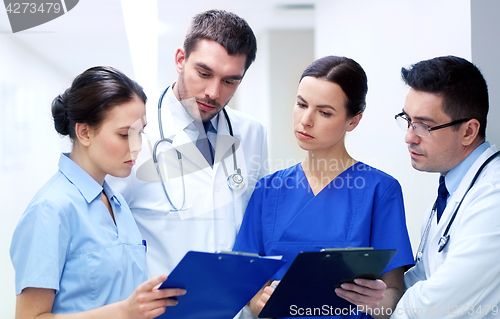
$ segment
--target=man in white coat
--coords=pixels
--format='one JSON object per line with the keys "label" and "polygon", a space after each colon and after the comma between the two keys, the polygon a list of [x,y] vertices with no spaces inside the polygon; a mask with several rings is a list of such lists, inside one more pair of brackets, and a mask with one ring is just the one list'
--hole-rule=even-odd
{"label": "man in white coat", "polygon": [[[267,137],[264,127],[249,116],[226,107],[256,55],[256,40],[253,32],[246,22],[235,14],[220,10],[211,10],[195,16],[184,42],[184,47],[177,49],[175,56],[175,65],[179,75],[176,81],[163,92],[161,107],[149,103],[147,112],[148,123],[143,141],[143,150],[139,155],[131,175],[125,179],[110,178],[113,187],[122,194],[127,201],[147,245],[147,262],[150,277],[163,273],[169,274],[189,250],[210,252],[231,251],[250,196],[257,181],[266,174],[265,162],[267,158]],[[228,177],[239,172],[243,178],[243,183],[234,189],[228,186]],[[199,141],[207,142],[207,136],[210,143],[205,144],[208,156],[197,147]],[[159,175],[153,163],[153,152],[158,161],[160,170]],[[166,140],[158,143],[162,134]],[[163,186],[170,197],[170,202],[164,191]],[[178,161],[176,149],[182,160]],[[161,116],[161,129],[158,121]]]}
{"label": "man in white coat", "polygon": [[[398,123],[407,133],[405,138],[410,154],[412,166],[420,171],[441,173],[437,201],[429,207],[423,221],[421,243],[416,255],[416,265],[405,274],[406,290],[395,309],[386,311],[392,313],[392,318],[495,318],[499,316],[500,296],[500,263],[497,255],[500,250],[500,159],[497,148],[485,140],[486,120],[489,106],[487,85],[480,71],[469,61],[453,56],[447,56],[419,62],[408,69],[402,68],[403,81],[410,87],[402,113],[395,116]],[[371,281],[371,287],[353,285],[342,295],[357,304],[376,304],[384,287],[380,281]]]}

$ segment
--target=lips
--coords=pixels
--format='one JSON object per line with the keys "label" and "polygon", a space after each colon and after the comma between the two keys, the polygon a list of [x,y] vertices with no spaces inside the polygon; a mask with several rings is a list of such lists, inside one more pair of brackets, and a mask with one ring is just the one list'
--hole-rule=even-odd
{"label": "lips", "polygon": [[200,102],[197,102],[199,109],[203,111],[210,112],[216,109],[214,106]]}
{"label": "lips", "polygon": [[126,161],[125,163],[131,165],[131,166],[135,165],[136,161],[134,160],[128,160],[130,161]]}
{"label": "lips", "polygon": [[297,131],[297,135],[300,139],[307,140],[313,139],[314,137],[303,131]]}
{"label": "lips", "polygon": [[424,155],[413,150],[409,149],[410,155],[412,157],[419,157]]}

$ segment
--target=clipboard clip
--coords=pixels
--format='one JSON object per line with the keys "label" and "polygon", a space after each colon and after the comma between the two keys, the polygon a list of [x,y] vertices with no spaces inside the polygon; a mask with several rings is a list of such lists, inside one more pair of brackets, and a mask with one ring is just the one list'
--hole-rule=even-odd
{"label": "clipboard clip", "polygon": [[216,253],[221,254],[236,255],[252,257],[261,257],[258,254],[254,253],[243,252],[237,251],[219,251]]}
{"label": "clipboard clip", "polygon": [[328,248],[322,249],[319,251],[324,252],[328,252],[343,251],[347,251],[366,250],[374,250],[374,248],[372,247],[348,247],[344,248]]}

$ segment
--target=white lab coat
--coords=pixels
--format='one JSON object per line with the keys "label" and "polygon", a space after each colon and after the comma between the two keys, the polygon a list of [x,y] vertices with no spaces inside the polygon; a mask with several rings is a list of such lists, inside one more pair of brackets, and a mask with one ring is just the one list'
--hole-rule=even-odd
{"label": "white lab coat", "polygon": [[[450,229],[450,240],[442,252],[438,253],[438,243],[446,228],[451,217],[479,168],[486,159],[497,151],[496,146],[491,146],[476,160],[464,177],[456,191],[450,198],[438,225],[434,215],[421,261],[405,274],[405,283],[407,290],[398,304],[391,318],[496,318],[500,316],[500,239],[500,159],[496,158],[486,166],[465,198]],[[431,213],[431,206],[425,215],[422,230],[422,235]],[[491,311],[496,309],[496,315]],[[489,307],[489,314],[486,313]]]}
{"label": "white lab coat", "polygon": [[[212,252],[232,249],[238,231],[248,202],[256,182],[267,173],[267,136],[263,126],[248,116],[226,107],[234,133],[234,139],[230,136],[226,119],[221,111],[219,115],[214,168],[210,168],[195,145],[173,117],[168,103],[179,103],[169,89],[161,107],[164,136],[173,140],[173,144],[182,154],[187,210],[178,212],[170,212],[171,207],[163,191],[153,164],[151,148],[160,137],[157,112],[157,106],[150,103],[147,111],[148,123],[142,149],[130,176],[124,179],[109,178],[109,182],[115,190],[121,192],[129,205],[143,237],[147,243],[147,258],[149,277],[164,273],[169,274],[189,250]],[[232,191],[227,184],[227,177],[222,164],[223,161],[229,175],[235,171],[231,149],[233,143],[242,142],[236,150],[237,163],[245,180],[245,188]],[[181,175],[177,174],[172,185],[171,193],[174,198],[174,205],[180,206],[182,195]],[[176,161],[173,167],[178,167]]]}

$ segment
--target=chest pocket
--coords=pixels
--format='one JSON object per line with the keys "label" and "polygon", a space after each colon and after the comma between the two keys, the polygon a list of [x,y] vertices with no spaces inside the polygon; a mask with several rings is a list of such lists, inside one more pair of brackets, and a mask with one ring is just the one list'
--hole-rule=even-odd
{"label": "chest pocket", "polygon": [[123,243],[113,246],[105,247],[102,249],[93,251],[86,254],[86,262],[88,269],[89,282],[91,289],[91,294],[102,294],[109,297],[108,303],[120,301],[128,297],[134,290],[137,286],[145,280],[146,268],[145,249],[142,244],[132,244]]}
{"label": "chest pocket", "polygon": [[120,243],[120,244],[104,247],[100,247],[82,254],[75,255],[68,258],[61,279],[65,292],[63,295],[65,300],[58,300],[63,306],[66,301],[70,301],[77,303],[76,307],[79,311],[83,311],[126,299],[134,290],[138,285],[147,279],[146,258],[145,249],[142,244],[134,244]]}

